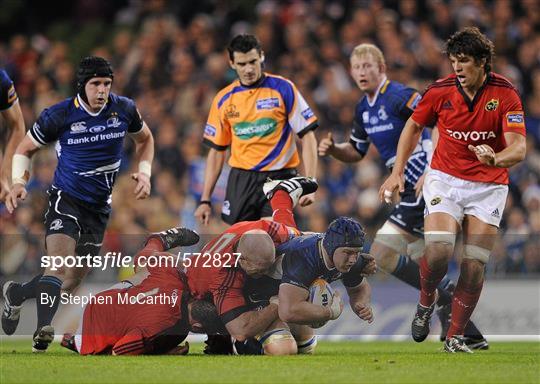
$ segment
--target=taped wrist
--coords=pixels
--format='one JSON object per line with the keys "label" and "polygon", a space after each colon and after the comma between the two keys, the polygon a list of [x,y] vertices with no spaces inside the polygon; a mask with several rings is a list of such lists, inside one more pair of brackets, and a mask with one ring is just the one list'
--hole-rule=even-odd
{"label": "taped wrist", "polygon": [[26,185],[29,178],[30,172],[30,158],[27,156],[19,154],[15,154],[13,157],[12,166],[12,184],[19,184]]}
{"label": "taped wrist", "polygon": [[138,172],[146,174],[149,177],[151,177],[151,162],[146,160],[142,160],[144,161],[140,161],[138,165]]}

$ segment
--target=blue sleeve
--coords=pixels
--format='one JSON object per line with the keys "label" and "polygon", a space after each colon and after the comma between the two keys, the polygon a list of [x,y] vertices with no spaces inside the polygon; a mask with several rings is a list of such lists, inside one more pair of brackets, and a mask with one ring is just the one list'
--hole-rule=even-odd
{"label": "blue sleeve", "polygon": [[357,152],[358,151],[363,157],[367,152],[370,144],[370,140],[368,135],[364,128],[363,121],[363,111],[359,104],[357,105],[354,118],[352,131],[350,137],[350,142]]}
{"label": "blue sleeve", "polygon": [[403,87],[394,92],[392,96],[394,107],[396,112],[403,120],[407,120],[411,116],[419,102],[421,98],[420,93],[413,88],[407,87]]}
{"label": "blue sleeve", "polygon": [[342,281],[344,286],[350,288],[358,286],[362,282],[364,278],[361,274],[366,264],[366,262],[363,256],[360,256],[349,272],[344,273],[342,276]]}
{"label": "blue sleeve", "polygon": [[30,128],[29,133],[35,141],[41,145],[45,145],[52,142],[56,141],[58,138],[65,119],[65,111],[62,109],[53,107],[45,109],[40,115],[34,125]]}
{"label": "blue sleeve", "polygon": [[142,129],[143,125],[143,121],[134,101],[128,98],[119,96],[119,102],[122,106],[126,113],[128,118],[128,133],[137,133]]}
{"label": "blue sleeve", "polygon": [[302,252],[297,251],[287,252],[283,259],[282,265],[283,273],[281,283],[288,283],[308,290],[311,284],[318,276],[316,265]]}
{"label": "blue sleeve", "polygon": [[14,104],[17,99],[17,94],[13,82],[9,77],[5,71],[0,70],[0,111],[8,109]]}

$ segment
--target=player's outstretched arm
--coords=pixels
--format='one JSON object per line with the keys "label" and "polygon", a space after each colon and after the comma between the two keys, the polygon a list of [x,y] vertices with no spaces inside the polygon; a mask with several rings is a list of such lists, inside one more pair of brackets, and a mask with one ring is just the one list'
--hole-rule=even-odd
{"label": "player's outstretched arm", "polygon": [[135,143],[136,161],[138,164],[138,172],[132,174],[132,178],[137,182],[134,192],[137,200],[146,198],[150,195],[151,187],[150,179],[151,175],[151,167],[154,155],[154,140],[150,129],[144,122],[141,131],[130,135]]}
{"label": "player's outstretched arm", "polygon": [[318,151],[319,156],[325,156],[329,155],[343,162],[350,163],[356,162],[360,161],[363,157],[353,146],[350,142],[339,143],[335,143],[332,136],[332,132],[329,132],[328,135],[319,142]]}
{"label": "player's outstretched arm", "polygon": [[12,160],[16,149],[18,145],[23,139],[25,135],[25,128],[24,121],[18,100],[8,109],[1,112],[9,128],[10,134],[8,142],[7,142],[0,172],[0,201],[5,201],[10,190],[12,174]]}
{"label": "player's outstretched arm", "polygon": [[27,193],[25,186],[29,179],[30,175],[30,168],[31,158],[33,155],[39,148],[34,142],[29,135],[26,135],[17,147],[12,163],[12,187],[10,192],[6,198],[6,207],[11,214],[17,208],[19,199],[23,201],[26,197]]}
{"label": "player's outstretched arm", "polygon": [[359,285],[355,287],[346,287],[349,296],[349,300],[351,308],[356,315],[363,320],[369,323],[373,323],[373,314],[371,306],[371,289],[370,285],[366,279],[363,279]]}
{"label": "player's outstretched arm", "polygon": [[[279,290],[279,316],[284,322],[298,324],[311,324],[319,322],[324,322],[336,319],[341,313],[342,307],[335,310],[330,307],[324,307],[320,305],[313,304],[307,301],[309,293],[306,289],[287,283],[281,283]],[[337,305],[341,300],[339,295],[333,297]]]}
{"label": "player's outstretched arm", "polygon": [[423,126],[415,122],[411,116],[407,121],[400,136],[396,156],[396,160],[391,174],[382,185],[379,191],[380,200],[389,203],[391,202],[392,196],[396,189],[400,192],[404,192],[404,170],[408,160],[415,148],[420,138],[423,128]]}
{"label": "player's outstretched arm", "polygon": [[256,311],[256,310],[244,312],[234,319],[226,323],[225,326],[230,335],[238,341],[242,342],[263,332],[278,318],[278,308],[276,304],[271,303],[263,309]]}
{"label": "player's outstretched arm", "polygon": [[210,203],[212,194],[217,181],[221,173],[226,157],[226,151],[219,151],[214,148],[210,148],[206,162],[203,190],[201,197],[201,203],[197,208],[194,215],[203,225],[208,225],[211,213],[211,207]]}

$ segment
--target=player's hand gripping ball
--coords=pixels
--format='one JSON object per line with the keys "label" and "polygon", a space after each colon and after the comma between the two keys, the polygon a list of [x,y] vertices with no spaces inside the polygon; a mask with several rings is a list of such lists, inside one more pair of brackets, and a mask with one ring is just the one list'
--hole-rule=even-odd
{"label": "player's hand gripping ball", "polygon": [[[325,280],[318,278],[310,285],[308,301],[313,304],[325,307],[329,307],[332,313],[332,320],[337,318],[341,313],[343,306],[339,295]],[[322,322],[309,325],[312,328],[320,328],[325,325],[327,321]]]}

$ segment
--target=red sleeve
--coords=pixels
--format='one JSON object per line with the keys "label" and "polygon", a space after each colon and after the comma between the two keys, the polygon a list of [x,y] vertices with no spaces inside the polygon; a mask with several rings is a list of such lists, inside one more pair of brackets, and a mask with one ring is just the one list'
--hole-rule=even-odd
{"label": "red sleeve", "polygon": [[505,96],[503,107],[503,132],[512,132],[520,134],[526,136],[525,119],[522,103],[520,98],[516,91],[513,89],[507,92]]}
{"label": "red sleeve", "polygon": [[137,328],[132,330],[122,337],[113,347],[113,353],[116,355],[139,355],[145,353],[145,346],[143,334],[139,328]]}
{"label": "red sleeve", "polygon": [[425,126],[431,126],[435,125],[437,118],[437,113],[435,108],[436,104],[436,94],[435,90],[429,88],[422,97],[419,102],[411,117],[414,121],[420,125]]}
{"label": "red sleeve", "polygon": [[244,273],[235,268],[221,268],[213,280],[212,286],[210,288],[217,311],[223,322],[225,324],[236,318],[243,313],[249,310],[244,297],[243,292],[245,277]]}

